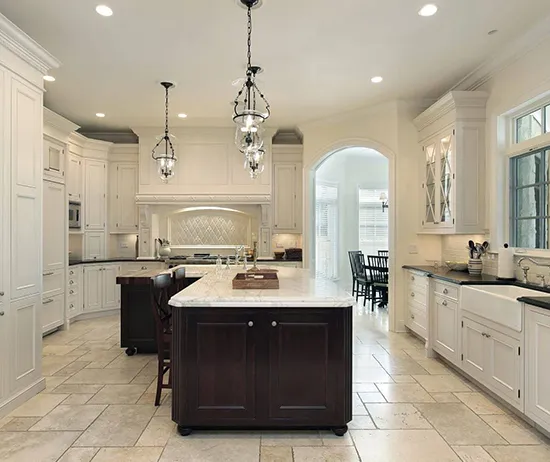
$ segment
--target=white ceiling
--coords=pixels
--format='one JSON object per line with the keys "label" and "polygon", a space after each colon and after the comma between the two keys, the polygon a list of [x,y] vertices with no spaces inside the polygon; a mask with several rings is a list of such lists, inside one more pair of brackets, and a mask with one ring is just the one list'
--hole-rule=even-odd
{"label": "white ceiling", "polygon": [[[271,127],[291,126],[337,113],[396,98],[438,97],[508,42],[521,35],[535,23],[550,14],[550,1],[544,0],[433,0],[441,8],[433,18],[422,18],[416,13],[427,0],[264,0],[263,6],[254,12],[253,58],[266,70],[261,76],[261,87],[272,105]],[[124,130],[129,127],[163,125],[163,90],[157,82],[166,79],[179,83],[172,95],[171,109],[175,125],[227,125],[231,119],[231,105],[238,89],[230,84],[245,72],[246,11],[229,0],[0,0],[0,11],[60,60],[64,65],[53,73],[58,81],[47,84],[46,106],[89,130],[103,131]],[[115,11],[113,17],[105,18],[95,13],[95,6],[102,1]],[[373,75],[383,75],[384,82],[375,86],[369,81]],[[190,116],[185,121],[174,116],[183,111]],[[107,118],[96,119],[95,112],[106,112]],[[487,31],[498,28],[499,33],[488,37]]]}

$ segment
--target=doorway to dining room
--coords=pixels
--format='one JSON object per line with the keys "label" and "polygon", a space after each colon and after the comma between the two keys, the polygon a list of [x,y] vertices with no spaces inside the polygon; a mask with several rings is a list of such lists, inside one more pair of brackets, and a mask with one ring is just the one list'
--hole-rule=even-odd
{"label": "doorway to dining room", "polygon": [[[390,250],[389,228],[389,160],[381,153],[373,149],[362,147],[349,147],[337,151],[326,158],[315,170],[314,181],[314,213],[315,229],[313,250],[316,276],[337,281],[344,288],[351,291],[356,285],[348,251],[361,251],[367,267],[370,256],[385,256],[376,263],[388,266],[387,254]],[[388,284],[379,290],[374,305],[376,311],[379,305],[387,306]],[[369,267],[360,271],[367,279],[371,278]],[[367,298],[365,312],[369,311],[373,302]],[[364,297],[360,295],[359,300],[362,306]],[[368,293],[372,295],[372,291],[369,287]]]}

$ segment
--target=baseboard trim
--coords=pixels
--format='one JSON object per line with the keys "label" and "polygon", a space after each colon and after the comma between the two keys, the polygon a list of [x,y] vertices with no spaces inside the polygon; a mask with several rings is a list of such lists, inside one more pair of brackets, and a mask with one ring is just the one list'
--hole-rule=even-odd
{"label": "baseboard trim", "polygon": [[111,316],[120,314],[120,308],[116,308],[110,310],[100,311],[89,313],[83,313],[74,317],[74,318],[70,319],[70,323],[72,324],[73,322],[78,321],[103,317]]}
{"label": "baseboard trim", "polygon": [[12,411],[42,391],[46,388],[46,382],[45,378],[41,378],[26,388],[18,392],[14,395],[10,397],[4,402],[0,404],[0,417],[4,417]]}

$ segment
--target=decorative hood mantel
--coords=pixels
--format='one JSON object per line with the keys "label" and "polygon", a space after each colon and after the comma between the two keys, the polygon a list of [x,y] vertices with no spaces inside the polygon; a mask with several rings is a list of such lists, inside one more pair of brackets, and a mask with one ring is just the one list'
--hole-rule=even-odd
{"label": "decorative hood mantel", "polygon": [[140,194],[136,196],[136,201],[138,205],[170,205],[191,204],[195,205],[208,204],[224,205],[225,204],[269,204],[271,201],[271,194],[226,194],[221,195],[199,194],[165,194],[154,195],[148,194]]}

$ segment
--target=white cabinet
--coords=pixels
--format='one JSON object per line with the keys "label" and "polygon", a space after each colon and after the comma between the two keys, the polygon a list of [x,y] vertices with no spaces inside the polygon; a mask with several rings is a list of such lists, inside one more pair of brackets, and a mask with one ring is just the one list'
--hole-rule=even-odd
{"label": "white cabinet", "polygon": [[483,234],[485,226],[485,116],[485,106],[488,95],[484,92],[460,91],[452,91],[421,114],[414,121],[419,133],[419,137],[423,150],[421,181],[422,189],[421,225],[423,232],[439,234],[468,233]]}
{"label": "white cabinet", "polygon": [[525,412],[527,416],[550,432],[550,369],[547,362],[550,357],[550,311],[529,306],[525,306],[525,338],[526,350],[525,354],[526,368],[525,386],[526,384]]}
{"label": "white cabinet", "polygon": [[[11,175],[9,153],[10,145],[9,138],[0,136],[0,351],[5,352],[11,351],[8,341],[10,312],[10,296],[9,292],[10,288],[9,270],[10,264],[9,256],[10,244],[9,230],[10,226],[10,179]],[[9,75],[7,71],[0,65],[0,108],[4,108],[9,96],[7,92]],[[9,394],[9,385],[8,381],[10,374],[1,373],[0,378],[0,405]],[[7,118],[5,110],[0,110],[0,133],[5,134],[7,127]],[[7,371],[7,354],[0,354],[0,370]]]}
{"label": "white cabinet", "polygon": [[92,260],[101,259],[105,258],[105,232],[84,232],[84,260]]}
{"label": "white cabinet", "polygon": [[110,200],[111,210],[111,228],[112,232],[125,233],[136,233],[138,229],[138,209],[136,203],[136,198],[138,182],[138,165],[134,163],[119,162],[121,163],[114,163],[110,166],[111,178],[111,196]]}
{"label": "white cabinet", "polygon": [[69,200],[78,202],[82,202],[82,188],[83,184],[82,179],[82,172],[83,168],[82,164],[82,160],[79,156],[69,153],[67,161],[67,168],[66,183]]}
{"label": "white cabinet", "polygon": [[447,359],[455,364],[459,364],[458,351],[459,351],[458,330],[458,311],[459,293],[458,286],[434,280],[433,285],[432,310],[432,324],[431,328],[432,344],[434,350]]}
{"label": "white cabinet", "polygon": [[65,233],[60,231],[65,229],[67,210],[65,198],[65,185],[44,180],[43,185],[43,271],[48,272],[64,268],[67,256],[65,248]]}
{"label": "white cabinet", "polygon": [[42,304],[41,316],[42,328],[42,332],[43,334],[54,330],[63,325],[65,314],[65,294],[60,294],[53,297],[47,297],[43,299]]}
{"label": "white cabinet", "polygon": [[65,182],[65,146],[61,143],[49,138],[44,137],[43,146],[43,162],[44,178],[47,179],[58,182]]}
{"label": "white cabinet", "polygon": [[101,160],[85,159],[85,195],[84,212],[85,230],[104,230],[106,223],[106,162]]}
{"label": "white cabinet", "polygon": [[81,265],[73,265],[68,268],[67,275],[67,296],[66,300],[67,312],[67,317],[69,320],[82,313],[83,307],[83,296],[82,291],[84,286],[83,281],[83,270]]}
{"label": "white cabinet", "polygon": [[462,336],[462,349],[461,358],[463,370],[479,381],[483,381],[487,373],[487,361],[486,354],[484,350],[485,342],[485,330],[484,326],[467,318],[463,318],[461,322]]}
{"label": "white cabinet", "polygon": [[407,271],[407,286],[406,295],[408,311],[405,323],[406,327],[414,332],[423,339],[427,339],[428,323],[428,299],[429,281],[427,276],[413,271]]}
{"label": "white cabinet", "polygon": [[120,308],[120,287],[116,283],[116,278],[120,272],[121,268],[119,264],[110,264],[108,265],[84,265],[84,307],[83,312],[86,313]]}
{"label": "white cabinet", "polygon": [[274,162],[273,167],[273,231],[276,233],[301,233],[302,227],[302,164],[295,162]]}

